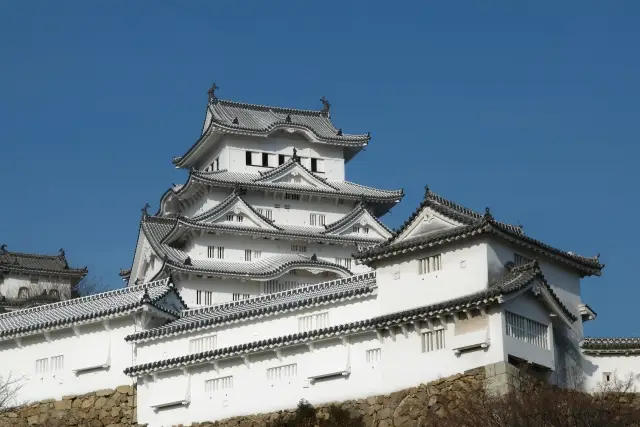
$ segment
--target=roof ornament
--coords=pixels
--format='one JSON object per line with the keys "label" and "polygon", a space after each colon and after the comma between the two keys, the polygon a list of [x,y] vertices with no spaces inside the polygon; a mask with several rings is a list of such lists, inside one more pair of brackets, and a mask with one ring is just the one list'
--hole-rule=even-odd
{"label": "roof ornament", "polygon": [[338,136],[343,136],[343,132],[341,128],[339,130],[338,128],[337,135]]}
{"label": "roof ornament", "polygon": [[61,248],[57,251],[59,251],[59,256],[61,257],[65,257],[65,252],[63,248]]}
{"label": "roof ornament", "polygon": [[600,257],[600,253],[597,253],[594,257],[595,260],[598,261],[599,261]]}
{"label": "roof ornament", "polygon": [[320,99],[323,105],[323,107],[321,111],[324,113],[329,113],[330,111],[331,105],[324,95]]}
{"label": "roof ornament", "polygon": [[208,91],[209,98],[212,100],[218,99],[217,98],[215,94],[215,91],[221,87],[217,86],[215,82],[214,82],[211,87]]}
{"label": "roof ornament", "polygon": [[491,215],[490,208],[486,206],[485,211],[483,218],[487,220],[492,220],[493,218],[492,213]]}
{"label": "roof ornament", "polygon": [[293,150],[293,154],[291,158],[292,161],[300,163],[300,158],[297,154],[297,150],[294,146]]}
{"label": "roof ornament", "polygon": [[140,278],[136,278],[135,282],[134,283],[135,286],[139,285],[140,281]]}
{"label": "roof ornament", "polygon": [[316,262],[317,260],[317,255],[315,253],[311,256],[310,260]]}
{"label": "roof ornament", "polygon": [[141,299],[141,303],[150,303],[151,301],[151,299],[149,295],[147,286],[144,287],[144,292]]}
{"label": "roof ornament", "polygon": [[148,212],[148,208],[150,208],[150,205],[147,203],[145,203],[144,207],[141,209],[142,213],[142,218],[145,219],[149,216]]}
{"label": "roof ornament", "polygon": [[0,244],[0,253],[4,253],[8,252],[7,250],[7,246],[6,244],[2,244],[1,246]]}
{"label": "roof ornament", "polygon": [[287,114],[285,121],[287,123],[291,123],[291,118],[290,114]]}
{"label": "roof ornament", "polygon": [[237,116],[233,119],[232,124],[237,125],[239,125],[239,121]]}
{"label": "roof ornament", "polygon": [[187,256],[188,257],[184,260],[183,264],[189,266],[193,265],[192,264],[191,257]]}
{"label": "roof ornament", "polygon": [[425,185],[424,189],[425,191],[424,196],[426,199],[429,195],[433,194],[432,193],[428,185]]}
{"label": "roof ornament", "polygon": [[240,183],[236,181],[234,184],[233,193],[237,194],[235,195],[240,195],[241,193],[241,188]]}

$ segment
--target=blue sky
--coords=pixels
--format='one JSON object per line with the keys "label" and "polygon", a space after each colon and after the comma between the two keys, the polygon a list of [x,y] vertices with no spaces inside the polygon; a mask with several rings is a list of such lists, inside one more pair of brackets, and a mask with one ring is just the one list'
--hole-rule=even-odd
{"label": "blue sky", "polygon": [[504,1],[415,2],[339,1],[308,2],[276,1],[6,2],[0,15],[0,183],[0,240],[14,250],[54,254],[62,246],[73,264],[90,267],[91,274],[117,287],[119,267],[130,267],[142,208],[147,200],[155,210],[161,194],[172,184],[185,182],[186,172],[173,169],[171,157],[183,154],[199,136],[208,88],[215,80],[221,98],[302,108],[319,108],[322,94],[331,101],[334,121],[347,132],[372,132],[371,145],[348,165],[348,180],[383,188],[404,188],[408,196],[383,220],[397,228],[422,199],[425,184],[446,197],[480,211],[487,205],[498,219],[523,224],[528,234],[561,248],[590,256],[600,252],[607,266],[602,277],[583,280],[583,297],[600,316],[586,328],[590,335],[637,335],[635,312],[640,293],[636,267],[640,229],[633,225],[638,208],[640,112],[639,1],[508,2]]}

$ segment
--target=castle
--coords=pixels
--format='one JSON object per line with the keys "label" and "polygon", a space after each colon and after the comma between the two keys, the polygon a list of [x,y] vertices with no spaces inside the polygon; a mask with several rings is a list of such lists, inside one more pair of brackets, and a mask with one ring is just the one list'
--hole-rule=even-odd
{"label": "castle", "polygon": [[[571,386],[569,372],[582,372],[587,390],[626,373],[640,372],[640,338],[584,338],[583,324],[597,315],[581,298],[580,278],[601,274],[603,267],[598,257],[585,257],[553,247],[525,234],[523,228],[498,221],[488,209],[480,214],[426,189],[422,202],[398,230],[392,231],[378,219],[403,198],[403,191],[376,189],[344,180],[346,163],[369,143],[369,134],[348,134],[334,125],[328,100],[319,111],[262,106],[218,99],[215,84],[209,93],[202,135],[184,155],[173,160],[176,167],[190,170],[185,185],[174,185],[162,196],[155,216],[144,207],[132,267],[120,272],[128,286],[118,290],[0,313],[0,375],[23,380],[15,402],[54,398],[128,384],[137,384],[137,421],[153,427],[211,420],[293,407],[302,397],[314,404],[384,394],[463,371],[500,362],[525,364],[558,385]],[[0,253],[1,285],[13,271]]]}

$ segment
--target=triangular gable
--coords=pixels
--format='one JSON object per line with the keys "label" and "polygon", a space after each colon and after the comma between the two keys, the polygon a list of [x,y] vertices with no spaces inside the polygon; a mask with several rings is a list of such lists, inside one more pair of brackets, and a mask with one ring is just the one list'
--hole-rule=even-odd
{"label": "triangular gable", "polygon": [[429,234],[464,225],[464,224],[454,220],[435,210],[426,203],[422,208],[394,240],[394,242],[399,242],[410,239],[427,236]]}
{"label": "triangular gable", "polygon": [[[343,218],[331,224],[327,225],[324,234],[348,236],[387,239],[392,236],[392,232],[386,227],[361,204],[353,210]],[[364,231],[365,229],[369,231],[366,234]]]}
{"label": "triangular gable", "polygon": [[243,199],[235,190],[229,197],[213,208],[206,212],[193,218],[192,221],[210,224],[230,225],[242,227],[253,227],[271,230],[278,230],[278,227],[274,226],[272,221],[260,214]]}
{"label": "triangular gable", "polygon": [[289,184],[299,186],[308,186],[317,189],[328,191],[338,191],[333,187],[312,173],[299,163],[293,159],[280,166],[264,174],[254,182],[258,183],[273,184]]}

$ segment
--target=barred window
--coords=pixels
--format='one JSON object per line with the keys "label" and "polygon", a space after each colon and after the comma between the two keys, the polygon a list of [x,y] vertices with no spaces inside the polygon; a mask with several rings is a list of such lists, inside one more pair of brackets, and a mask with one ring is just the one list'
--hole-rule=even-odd
{"label": "barred window", "polygon": [[213,379],[205,380],[205,393],[213,393],[219,391],[231,389],[233,388],[233,376],[228,376],[226,377],[217,378]]}
{"label": "barred window", "polygon": [[292,378],[297,376],[297,364],[288,364],[290,365],[285,365],[266,369],[267,381],[278,381],[287,379]]}
{"label": "barred window", "polygon": [[282,292],[296,288],[302,285],[295,281],[290,281],[286,280],[281,282],[276,279],[274,279],[264,282],[263,289],[263,293],[269,294],[272,293]]}
{"label": "barred window", "polygon": [[299,332],[307,332],[312,330],[325,328],[329,326],[329,317],[328,312],[325,312],[313,315],[302,316],[298,318],[299,328]]}
{"label": "barred window", "polygon": [[439,329],[431,331],[422,332],[422,350],[424,353],[429,352],[440,350],[445,348],[445,329]]}
{"label": "barred window", "polygon": [[199,353],[207,351],[215,350],[217,347],[217,335],[208,336],[189,340],[189,350],[191,354]]}
{"label": "barred window", "polygon": [[298,194],[289,193],[285,193],[285,200],[300,200],[300,195]]}
{"label": "barred window", "polygon": [[352,263],[352,259],[350,258],[346,258],[336,257],[335,259],[335,263],[348,269],[351,269]]}
{"label": "barred window", "polygon": [[419,274],[425,274],[441,270],[442,268],[441,259],[441,255],[439,254],[424,258],[419,260]]}
{"label": "barred window", "polygon": [[50,368],[52,372],[58,371],[63,369],[64,367],[64,357],[63,355],[59,355],[57,356],[51,357],[50,364]]}
{"label": "barred window", "polygon": [[220,259],[224,259],[224,247],[218,247],[217,250],[217,258]]}
{"label": "barred window", "polygon": [[270,209],[257,208],[256,210],[257,212],[265,217],[270,220],[272,219],[272,210]]}
{"label": "barred window", "polygon": [[381,348],[374,348],[376,349],[372,349],[366,350],[366,363],[370,365],[373,365],[378,363],[381,362],[381,358],[382,356],[381,352]]}
{"label": "barred window", "polygon": [[213,292],[211,291],[207,291],[197,290],[196,293],[196,304],[201,305],[210,305],[212,304],[213,296]]}
{"label": "barred window", "polygon": [[543,324],[508,311],[505,311],[506,327],[506,335],[544,349],[549,349],[548,330],[548,325]]}
{"label": "barred window", "polygon": [[233,293],[232,297],[233,301],[237,301],[250,298],[250,294],[234,293]]}
{"label": "barred window", "polygon": [[323,214],[317,214],[313,213],[311,214],[310,215],[310,225],[315,226],[324,226],[325,224],[325,215]]}
{"label": "barred window", "polygon": [[252,250],[250,249],[245,249],[245,253],[244,258],[245,261],[252,261]]}
{"label": "barred window", "polygon": [[291,247],[291,251],[294,252],[304,253],[307,252],[307,246],[303,245],[296,244],[292,244]]}
{"label": "barred window", "polygon": [[523,265],[532,262],[532,260],[525,257],[517,253],[514,253],[514,264],[517,266]]}
{"label": "barred window", "polygon": [[208,258],[215,258],[215,247],[213,246],[208,246],[207,251]]}
{"label": "barred window", "polygon": [[48,358],[43,358],[41,359],[37,359],[35,362],[35,369],[36,373],[40,374],[45,373],[48,371]]}

